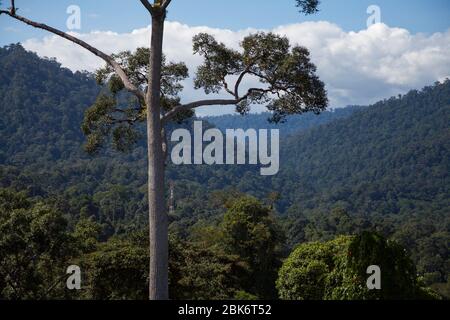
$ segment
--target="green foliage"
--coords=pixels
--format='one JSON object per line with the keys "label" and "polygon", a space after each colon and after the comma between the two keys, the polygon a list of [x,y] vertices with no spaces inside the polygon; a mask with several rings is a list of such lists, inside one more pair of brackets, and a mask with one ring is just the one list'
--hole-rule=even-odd
{"label": "green foliage", "polygon": [[242,301],[258,300],[258,297],[254,295],[248,293],[244,291],[239,291],[235,294],[234,299]]}
{"label": "green foliage", "polygon": [[88,74],[79,72],[73,73],[53,60],[39,58],[36,54],[25,51],[20,45],[11,45],[0,49],[0,110],[2,114],[0,121],[0,163],[22,165],[40,162],[39,167],[43,162],[70,158],[72,156],[80,157],[78,151],[84,139],[80,127],[86,107],[92,104],[99,91],[92,76]]}
{"label": "green foliage", "polygon": [[382,271],[381,285],[382,291],[368,291],[362,298],[376,299],[380,298],[385,299],[411,299],[415,297],[417,288],[417,273],[414,265],[407,253],[406,250],[396,243],[391,241],[387,241],[380,236],[372,233],[364,232],[353,240],[348,249],[349,259],[349,267],[360,277],[359,281],[364,282],[367,267],[371,265],[378,265]]}
{"label": "green foliage", "polygon": [[[239,296],[241,292],[261,297],[247,282],[250,269],[248,260],[225,251],[224,231],[220,226],[223,214],[245,193],[263,199],[274,190],[281,195],[275,202],[266,200],[286,230],[289,246],[308,241],[329,241],[340,235],[358,234],[365,230],[374,230],[408,249],[420,275],[420,285],[429,286],[442,294],[448,294],[449,236],[448,198],[449,188],[449,141],[448,130],[450,81],[404,95],[383,101],[371,107],[357,107],[316,115],[294,116],[281,126],[286,129],[281,146],[281,172],[270,179],[259,176],[259,170],[251,166],[167,166],[167,176],[175,185],[175,211],[170,217],[170,229],[179,236],[183,246],[206,249],[208,258],[203,266],[198,266],[203,260],[192,253],[189,266],[180,280],[196,270],[202,275],[181,284],[191,283],[190,288],[203,288],[203,297],[210,289],[199,282],[211,269],[219,275],[225,269],[218,261],[227,261],[225,265],[239,264],[243,281],[223,288],[229,297]],[[53,260],[51,267],[57,268],[64,261],[76,262],[84,255],[97,252],[98,242],[104,243],[113,235],[125,237],[146,227],[146,147],[140,143],[132,153],[124,155],[105,149],[92,157],[87,157],[82,150],[84,139],[80,127],[85,109],[92,105],[100,90],[91,75],[71,72],[53,61],[39,58],[16,44],[0,50],[0,188],[8,188],[11,195],[0,201],[0,211],[11,212],[12,208],[33,208],[40,203],[67,218],[67,236],[80,240],[71,242],[75,256]],[[234,127],[274,128],[275,124],[264,124],[269,114],[225,119],[208,118],[221,128]],[[64,290],[63,281],[45,296],[43,287],[29,289],[23,297],[78,298]],[[55,283],[59,276],[65,275],[65,262],[61,268],[43,275]],[[119,102],[127,101],[119,92],[116,98]],[[183,296],[198,298],[192,290]],[[44,273],[37,268],[35,279]],[[31,215],[22,214],[26,222]],[[24,287],[32,283],[23,279]],[[112,96],[105,88],[104,95]],[[129,295],[122,292],[117,297]]]}
{"label": "green foliage", "polygon": [[148,258],[149,260],[148,248],[138,242],[134,241],[118,239],[110,239],[107,243],[99,244],[96,251],[81,258],[80,267],[87,272],[86,286],[83,293],[83,298],[98,300],[145,300],[148,296]]}
{"label": "green foliage", "polygon": [[110,132],[114,121],[111,116],[117,101],[113,98],[102,94],[97,99],[94,105],[89,108],[85,113],[85,117],[82,126],[83,133],[87,136],[87,142],[85,147],[87,152],[92,153],[96,152],[103,144],[107,136]]}
{"label": "green foliage", "polygon": [[206,93],[217,93],[222,90],[232,94],[236,99],[241,94],[228,87],[226,77],[232,75],[239,76],[238,85],[245,75],[255,76],[264,86],[260,88],[253,88],[248,91],[247,98],[237,103],[237,111],[243,114],[248,113],[251,105],[259,104],[266,105],[268,110],[273,112],[272,121],[281,122],[287,115],[296,114],[312,111],[318,113],[326,109],[328,102],[324,85],[316,75],[316,67],[310,60],[309,52],[305,47],[296,46],[291,48],[288,38],[279,36],[272,33],[258,33],[245,37],[241,44],[242,53],[228,48],[222,43],[218,43],[211,35],[202,33],[194,37],[193,44],[194,52],[204,57],[204,63],[198,68],[195,80],[196,89],[203,88]]}
{"label": "green foliage", "polygon": [[448,231],[448,225],[437,226],[432,220],[432,216],[425,219],[414,219],[406,223],[393,234],[393,239],[405,246],[416,249],[412,251],[412,256],[415,261],[418,261],[417,267],[420,273],[423,277],[423,281],[428,285],[434,283],[442,283],[438,286],[443,286],[448,280],[448,273],[450,261],[449,251],[450,235]]}
{"label": "green foliage", "polygon": [[74,230],[73,235],[79,245],[79,251],[85,253],[91,252],[95,250],[101,234],[102,228],[92,217],[87,218],[83,216],[77,223]]}
{"label": "green foliage", "polygon": [[215,93],[219,93],[222,89],[224,85],[224,79],[229,75],[238,75],[243,69],[242,57],[240,53],[234,50],[228,48],[222,43],[218,43],[213,36],[205,33],[197,34],[193,39],[193,49],[194,53],[205,57],[204,64],[198,68],[194,83],[196,89],[203,88],[206,94]]}
{"label": "green foliage", "polygon": [[[328,242],[322,243],[317,242],[301,244],[293,251],[280,270],[277,282],[280,298],[284,299],[305,300],[330,300],[404,299],[428,299],[437,297],[437,295],[422,289],[416,277],[414,265],[404,249],[394,242],[389,241],[374,233],[365,232],[358,236],[342,236]],[[365,284],[369,276],[366,272],[370,265],[378,265],[381,270],[381,290],[369,290]]]}
{"label": "green foliage", "polygon": [[250,197],[245,197],[237,199],[225,214],[222,225],[224,237],[224,247],[227,252],[238,256],[248,263],[250,270],[247,279],[243,286],[246,291],[262,298],[273,298],[275,294],[273,291],[276,277],[276,270],[278,270],[280,253],[282,249],[283,239],[282,234],[268,208],[264,207],[257,199]]}
{"label": "green foliage", "polygon": [[170,244],[170,291],[172,299],[191,300],[221,300],[234,298],[241,287],[241,280],[246,273],[248,268],[245,262],[239,256],[227,254],[217,247],[205,247],[199,243],[192,243],[180,241],[179,239],[173,238]]}
{"label": "green foliage", "polygon": [[[103,91],[98,97],[96,101],[85,113],[82,129],[87,138],[85,149],[90,153],[94,153],[100,150],[110,139],[114,148],[122,152],[130,152],[143,135],[144,129],[140,125],[146,120],[147,110],[145,102],[127,93],[121,79],[116,75],[114,69],[108,65],[96,71],[95,77],[98,84],[104,87]],[[161,86],[161,102],[164,114],[180,103],[179,94],[183,88],[181,82],[188,77],[188,69],[184,63],[177,63],[167,62],[164,56],[162,65]],[[113,55],[125,72],[134,86],[140,88],[147,88],[148,84],[147,76],[149,71],[150,52],[149,48],[139,48],[133,53],[126,51]],[[180,113],[174,120],[180,122],[194,115],[191,111]]]}
{"label": "green foliage", "polygon": [[[325,298],[331,281],[333,281],[336,273],[332,272],[336,267],[336,260],[342,260],[342,255],[351,240],[349,237],[340,237],[339,239],[324,243],[315,242],[302,244],[297,247],[284,262],[282,267],[279,272],[277,283],[278,292],[281,299],[296,300],[320,300]],[[333,283],[334,286],[338,283]]]}
{"label": "green foliage", "polygon": [[[66,262],[75,252],[70,235],[66,233],[67,222],[59,213],[49,206],[43,203],[30,201],[23,193],[19,193],[6,189],[0,189],[0,299],[37,299],[53,297],[58,294],[64,294],[64,288],[58,280],[65,272]],[[56,280],[57,285],[53,286]]]}
{"label": "green foliage", "polygon": [[[406,95],[384,100],[370,107],[361,108],[345,118],[305,130],[284,139],[281,145],[281,169],[277,177],[261,178],[253,168],[230,168],[221,172],[197,171],[196,177],[200,183],[208,184],[208,188],[233,184],[236,189],[261,197],[275,189],[282,196],[275,204],[275,209],[286,216],[285,222],[289,244],[294,245],[304,241],[331,240],[338,234],[356,234],[366,230],[376,230],[384,236],[395,240],[408,249],[420,275],[424,276],[424,282],[428,285],[434,284],[443,289],[448,279],[449,261],[448,238],[450,234],[447,196],[450,192],[449,165],[450,138],[448,129],[450,85],[448,80],[417,91],[412,91]],[[262,128],[262,119],[252,122],[253,115],[246,120],[236,119],[236,126]],[[349,217],[342,220],[331,219],[330,214],[335,208],[341,208]],[[235,124],[217,119],[220,127]],[[239,181],[234,180],[230,177],[239,177]],[[212,124],[216,119],[210,117]]]}

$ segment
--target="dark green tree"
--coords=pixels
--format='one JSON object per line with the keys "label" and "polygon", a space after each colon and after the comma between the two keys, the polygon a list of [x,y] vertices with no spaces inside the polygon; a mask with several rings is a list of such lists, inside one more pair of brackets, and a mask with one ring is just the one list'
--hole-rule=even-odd
{"label": "dark green tree", "polygon": [[224,239],[223,239],[225,251],[230,254],[237,255],[249,265],[249,271],[246,277],[241,278],[243,289],[247,292],[265,299],[276,297],[275,284],[278,269],[280,265],[280,261],[284,240],[283,234],[272,216],[269,208],[263,206],[257,199],[250,197],[245,197],[235,200],[234,204],[228,210],[225,215],[222,225]]}
{"label": "dark green tree", "polygon": [[[116,106],[115,99],[104,95],[100,97],[96,108],[84,129],[89,133],[88,146],[97,147],[102,139],[99,133],[112,133],[114,143],[121,149],[127,142],[136,140],[135,132],[122,124],[145,120],[147,127],[149,227],[150,248],[149,295],[150,299],[168,299],[168,222],[165,198],[165,138],[164,129],[168,122],[182,114],[203,106],[226,105],[236,105],[239,112],[246,113],[253,103],[266,104],[268,109],[274,112],[274,121],[281,121],[285,115],[310,111],[320,112],[327,107],[327,99],[323,84],[315,74],[315,67],[310,61],[308,50],[302,47],[290,47],[288,39],[269,34],[257,34],[246,38],[242,44],[242,52],[234,51],[215,41],[213,37],[203,34],[194,39],[194,50],[205,58],[205,63],[198,69],[195,86],[204,88],[206,93],[213,93],[223,89],[231,95],[231,99],[219,99],[203,100],[174,106],[170,111],[164,110],[162,95],[164,66],[163,49],[164,23],[171,0],[139,0],[152,17],[152,24],[147,66],[142,77],[134,73],[135,69],[128,69],[119,56],[110,56],[76,37],[44,24],[33,21],[18,14],[14,0],[10,0],[10,8],[0,10],[0,15],[5,15],[36,28],[45,30],[79,45],[105,61],[107,65],[106,71],[115,73],[110,77],[113,93],[123,88],[135,97],[132,107],[126,109],[131,117],[101,121]],[[239,91],[243,78],[250,75],[255,76],[261,80],[261,87],[248,89],[245,93]],[[301,12],[308,14],[317,11],[318,0],[297,0],[297,4]],[[238,79],[234,86],[230,86],[225,80],[226,75],[237,75]],[[130,55],[125,54],[125,61],[130,62]],[[100,127],[90,125],[99,121]],[[138,59],[137,66],[142,62]]]}
{"label": "dark green tree", "polygon": [[350,268],[354,271],[357,276],[357,282],[364,283],[367,276],[366,270],[369,265],[376,265],[380,267],[382,273],[381,282],[381,290],[361,290],[362,297],[366,299],[412,299],[418,296],[419,287],[417,281],[417,274],[415,266],[405,249],[393,241],[388,241],[376,233],[364,232],[360,235],[355,237],[348,248],[348,253],[349,257],[348,262]]}
{"label": "dark green tree", "polygon": [[[341,236],[331,241],[323,243],[316,242],[301,244],[293,251],[280,270],[277,286],[281,299],[304,300],[356,300],[379,299],[430,299],[439,297],[427,289],[423,289],[421,284],[418,280],[414,265],[405,249],[394,242],[388,241],[375,233],[364,232],[359,236]],[[381,270],[381,290],[369,290],[366,284],[368,278],[367,269],[373,265],[379,266]]]}
{"label": "dark green tree", "polygon": [[96,248],[102,231],[102,227],[91,217],[82,217],[77,223],[74,229],[73,236],[76,240],[77,245],[79,253],[86,253],[93,252]]}
{"label": "dark green tree", "polygon": [[105,243],[98,244],[96,250],[86,255],[82,256],[79,262],[86,274],[85,283],[85,289],[82,293],[82,298],[98,300],[145,300],[147,297],[147,291],[144,284],[148,283],[148,243],[140,234],[136,234],[128,239],[114,238],[110,239]]}
{"label": "dark green tree", "polygon": [[170,290],[172,299],[185,300],[223,300],[234,299],[242,290],[241,280],[245,277],[248,271],[248,264],[236,255],[227,254],[218,246],[213,246],[205,247],[201,242],[188,242],[172,237],[170,244],[170,257],[169,261],[170,269]]}
{"label": "dark green tree", "polygon": [[67,222],[60,213],[44,203],[32,202],[25,194],[6,189],[0,189],[0,299],[46,299],[58,297],[64,297],[66,269],[70,259],[76,252],[76,248],[73,244],[72,238],[67,231]]}

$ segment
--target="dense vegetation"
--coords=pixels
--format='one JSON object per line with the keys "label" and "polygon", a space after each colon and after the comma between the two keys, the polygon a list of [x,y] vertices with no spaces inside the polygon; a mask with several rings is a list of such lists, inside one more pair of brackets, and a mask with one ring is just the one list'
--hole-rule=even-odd
{"label": "dense vegetation", "polygon": [[[261,298],[284,297],[283,276],[289,262],[316,246],[333,247],[332,243],[343,243],[333,259],[345,256],[352,240],[365,231],[373,231],[407,248],[420,279],[403,280],[411,290],[402,297],[423,297],[421,286],[426,285],[448,296],[449,246],[450,235],[449,202],[450,80],[406,95],[379,102],[372,107],[353,107],[322,114],[288,118],[281,141],[281,172],[275,177],[260,177],[258,168],[249,166],[169,166],[167,175],[174,185],[175,209],[170,215],[171,231],[170,285],[172,297],[182,299]],[[86,109],[93,104],[101,91],[90,74],[69,72],[54,61],[39,58],[16,44],[0,49],[0,222],[0,298],[91,298],[114,299],[146,297],[147,252],[146,248],[145,149],[141,143],[127,155],[105,149],[95,156],[88,156],[83,149],[85,138],[80,129]],[[80,264],[88,273],[80,293],[67,292],[61,279],[69,263]],[[263,127],[264,114],[235,118],[227,116],[207,119],[219,127]],[[278,291],[275,286],[280,266],[298,244],[280,272]],[[316,298],[343,298],[334,294],[310,296]],[[325,268],[320,259],[311,263]],[[407,264],[409,257],[396,256]],[[308,277],[309,272],[299,271]]]}
{"label": "dense vegetation", "polygon": [[[388,241],[374,233],[364,232],[358,236],[341,236],[331,241],[323,243],[313,242],[302,244],[294,250],[281,269],[277,284],[281,298],[299,300],[354,300],[377,299],[432,299],[435,294],[429,290],[422,288],[416,277],[416,270],[406,251],[396,243]],[[366,284],[368,266],[378,265],[383,275],[380,279],[380,290],[369,290]]]}

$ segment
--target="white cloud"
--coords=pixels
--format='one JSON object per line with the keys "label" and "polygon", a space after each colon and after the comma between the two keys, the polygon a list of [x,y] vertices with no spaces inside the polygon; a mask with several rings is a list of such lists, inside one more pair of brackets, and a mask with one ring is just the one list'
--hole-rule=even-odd
{"label": "white cloud", "polygon": [[[336,25],[322,21],[280,26],[272,31],[289,37],[293,44],[300,44],[310,49],[313,62],[317,65],[319,75],[326,84],[332,106],[337,107],[353,104],[369,104],[381,99],[427,85],[450,76],[450,31],[430,35],[412,34],[407,30],[398,28],[391,28],[383,24],[375,24],[368,29],[357,32],[346,32]],[[243,37],[258,30],[251,29],[235,31],[205,27],[192,27],[176,22],[167,22],[166,27],[164,51],[170,61],[186,61],[192,75],[202,58],[192,55],[192,37],[199,32],[208,32],[227,45],[237,48]],[[55,57],[64,66],[74,70],[85,70],[92,71],[102,65],[102,61],[86,51],[65,40],[55,36],[49,36],[42,39],[31,39],[24,42],[24,48],[37,52],[40,56]],[[76,34],[80,38],[109,53],[135,49],[141,46],[147,46],[149,42],[149,28],[143,28],[126,33],[96,31],[86,34]],[[188,80],[182,100],[188,101],[202,97],[204,93],[192,89],[192,83]],[[201,110],[200,114],[204,114],[206,110]]]}

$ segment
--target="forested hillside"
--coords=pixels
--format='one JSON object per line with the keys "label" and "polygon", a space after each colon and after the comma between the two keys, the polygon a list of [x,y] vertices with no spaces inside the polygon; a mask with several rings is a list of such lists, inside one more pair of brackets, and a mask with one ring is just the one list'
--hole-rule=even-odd
{"label": "forested hillside", "polygon": [[[171,260],[172,289],[178,298],[208,298],[217,293],[216,298],[274,297],[276,272],[282,260],[298,244],[313,241],[330,241],[340,235],[357,235],[364,231],[374,231],[405,246],[417,267],[422,283],[448,295],[450,227],[450,80],[386,100],[369,107],[351,107],[322,114],[297,116],[282,125],[280,173],[272,177],[261,177],[256,166],[168,166],[167,176],[174,184],[175,208],[171,215],[172,250],[183,260]],[[146,149],[139,143],[131,153],[124,154],[107,149],[92,157],[83,151],[84,137],[80,129],[84,112],[95,100],[100,90],[91,74],[73,73],[55,62],[25,51],[19,44],[0,49],[0,210],[0,230],[11,230],[9,212],[16,212],[25,232],[34,218],[45,217],[37,222],[39,233],[50,220],[59,244],[72,243],[57,252],[68,259],[80,259],[96,271],[89,297],[104,298],[112,285],[99,275],[107,269],[110,262],[125,259],[127,263],[124,290],[114,292],[116,298],[145,297],[145,293],[135,289],[137,269],[145,263],[142,232],[146,226]],[[248,255],[248,248],[240,248],[234,238],[220,238],[225,234],[233,234],[233,219],[241,219],[239,212],[260,212],[261,221],[253,221],[269,238],[250,240],[255,247],[268,240],[265,263],[273,269],[259,269],[261,256]],[[206,119],[220,128],[261,127],[266,114],[235,118],[228,116]],[[270,274],[271,286],[253,288],[251,282],[263,274]],[[197,283],[192,279],[215,275],[218,282]],[[196,266],[200,256],[208,261]],[[232,269],[233,279],[223,278]],[[276,124],[267,124],[266,128],[274,128]],[[0,246],[9,241],[0,239]],[[243,285],[238,279],[246,278]]]}
{"label": "forested hillside", "polygon": [[35,163],[37,159],[49,160],[69,159],[73,153],[79,150],[84,138],[80,130],[80,126],[85,109],[94,101],[99,89],[91,75],[80,73],[73,74],[70,70],[61,68],[57,61],[39,59],[36,55],[27,52],[19,45],[13,45],[0,50],[0,111],[2,115],[0,122],[0,163],[5,164],[21,165]]}

